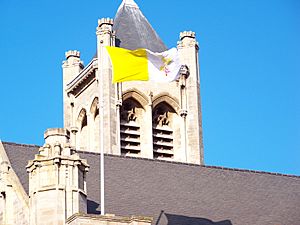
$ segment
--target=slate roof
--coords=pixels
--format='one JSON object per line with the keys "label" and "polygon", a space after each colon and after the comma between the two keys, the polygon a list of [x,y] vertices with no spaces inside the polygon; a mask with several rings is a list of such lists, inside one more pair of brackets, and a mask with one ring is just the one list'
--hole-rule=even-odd
{"label": "slate roof", "polygon": [[34,159],[34,155],[38,153],[39,146],[35,145],[18,144],[14,143],[6,142],[2,142],[3,145],[7,155],[14,170],[17,175],[27,194],[28,194],[29,190],[29,177],[25,167],[26,167],[28,161]]}
{"label": "slate roof", "polygon": [[[296,176],[225,168],[209,166],[201,166],[189,164],[162,161],[109,155],[105,155],[105,191],[106,213],[111,213],[122,216],[135,215],[154,216],[153,225],[300,225],[300,177]],[[88,213],[99,213],[100,192],[99,169],[99,154],[86,152],[79,152],[82,158],[86,158],[91,168],[87,175]],[[38,146],[22,145],[4,143],[4,147],[15,170],[20,180],[24,179],[22,171],[26,165],[25,161],[33,158],[33,152],[38,150]],[[17,156],[14,154],[22,154]]]}
{"label": "slate roof", "polygon": [[146,48],[154,52],[162,52],[167,49],[163,42],[152,27],[146,18],[142,13],[139,8],[133,0],[127,0],[122,2],[116,14],[114,21],[113,29],[115,30],[116,34],[116,46],[128,49]]}

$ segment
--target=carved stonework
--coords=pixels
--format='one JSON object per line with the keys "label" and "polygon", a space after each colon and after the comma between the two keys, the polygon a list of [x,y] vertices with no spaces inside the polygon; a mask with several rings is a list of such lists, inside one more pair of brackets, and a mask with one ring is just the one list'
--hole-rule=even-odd
{"label": "carved stonework", "polygon": [[199,46],[198,48],[198,42],[196,40],[195,35],[196,37],[195,32],[189,31],[185,31],[180,33],[180,40],[177,44],[178,48],[190,47],[194,47],[198,50]]}
{"label": "carved stonework", "polygon": [[132,121],[135,122],[137,118],[136,114],[135,113],[135,108],[132,104],[128,103],[126,103],[123,108],[121,114],[121,120],[122,120],[128,123]]}
{"label": "carved stonework", "polygon": [[112,31],[113,21],[113,19],[109,18],[103,18],[98,20],[98,25],[97,29],[96,34],[99,35],[109,34],[114,35],[114,31]]}
{"label": "carved stonework", "polygon": [[168,112],[164,112],[163,114],[155,116],[157,117],[155,118],[154,119],[155,124],[157,124],[159,126],[167,126],[169,125]]}

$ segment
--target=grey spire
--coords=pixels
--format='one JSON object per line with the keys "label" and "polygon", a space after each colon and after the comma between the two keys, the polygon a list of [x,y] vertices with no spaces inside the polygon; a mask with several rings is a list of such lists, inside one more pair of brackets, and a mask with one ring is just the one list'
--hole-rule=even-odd
{"label": "grey spire", "polygon": [[166,50],[167,48],[159,37],[146,18],[142,13],[139,8],[137,4],[132,0],[123,0],[116,14],[114,21],[113,29],[115,30],[116,34],[116,46],[128,49],[146,48],[154,52],[161,52]]}

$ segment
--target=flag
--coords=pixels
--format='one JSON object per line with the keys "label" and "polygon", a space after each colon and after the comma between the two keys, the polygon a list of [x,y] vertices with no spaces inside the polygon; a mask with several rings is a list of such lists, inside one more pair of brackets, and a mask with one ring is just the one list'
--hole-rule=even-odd
{"label": "flag", "polygon": [[179,78],[179,74],[180,66],[178,53],[176,47],[161,53],[154,53],[149,50],[145,49],[129,50],[121,48],[107,46],[106,48],[111,60],[112,67],[113,71],[113,83],[128,81],[143,81],[166,82],[171,82]]}

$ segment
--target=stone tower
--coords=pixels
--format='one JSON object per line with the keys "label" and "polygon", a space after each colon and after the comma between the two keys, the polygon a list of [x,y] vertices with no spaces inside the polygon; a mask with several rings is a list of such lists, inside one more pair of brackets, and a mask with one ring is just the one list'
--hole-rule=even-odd
{"label": "stone tower", "polygon": [[71,142],[78,150],[99,152],[100,146],[104,147],[105,153],[166,160],[199,164],[203,164],[202,123],[201,118],[199,69],[198,58],[198,46],[194,32],[181,32],[177,47],[182,65],[181,75],[178,81],[166,84],[150,82],[126,82],[112,85],[112,70],[110,61],[105,51],[104,46],[115,46],[129,49],[146,48],[154,52],[161,52],[167,49],[153,28],[133,0],[124,0],[118,10],[114,20],[108,18],[100,19],[96,30],[97,40],[97,53],[90,63],[83,68],[78,51],[68,51],[63,66],[64,94],[64,125],[71,133]]}
{"label": "stone tower", "polygon": [[89,166],[86,161],[80,158],[78,154],[74,150],[70,148],[68,133],[65,129],[49,129],[44,133],[45,141],[45,145],[39,149],[39,154],[35,155],[35,159],[29,161],[27,167],[27,171],[29,174],[29,197],[30,219],[30,225],[49,224],[65,224],[66,219],[76,213],[87,213],[86,184],[86,175]]}

